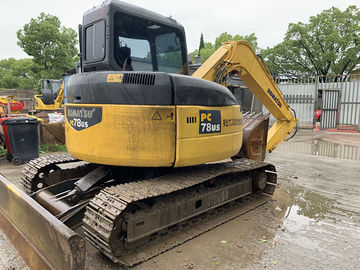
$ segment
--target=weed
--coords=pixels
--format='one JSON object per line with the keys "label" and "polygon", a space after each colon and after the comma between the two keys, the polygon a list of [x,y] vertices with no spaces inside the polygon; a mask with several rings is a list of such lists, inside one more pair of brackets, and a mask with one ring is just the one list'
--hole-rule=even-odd
{"label": "weed", "polygon": [[44,145],[40,145],[40,154],[42,154],[52,152],[66,152],[67,150],[65,143],[64,145],[54,144],[56,145],[42,144]]}
{"label": "weed", "polygon": [[0,159],[1,159],[5,158],[7,154],[7,150],[3,147],[0,145]]}

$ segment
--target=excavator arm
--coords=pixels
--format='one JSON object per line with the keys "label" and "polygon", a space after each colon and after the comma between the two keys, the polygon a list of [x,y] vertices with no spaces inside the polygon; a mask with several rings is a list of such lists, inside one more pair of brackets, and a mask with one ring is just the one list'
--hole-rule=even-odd
{"label": "excavator arm", "polygon": [[225,43],[214,53],[206,61],[192,76],[199,78],[217,82],[225,86],[229,78],[234,75],[237,75],[277,120],[268,132],[266,151],[272,152],[292,131],[298,120],[294,114],[290,111],[293,111],[284,99],[282,93],[265,65],[256,55],[247,41],[230,41]]}

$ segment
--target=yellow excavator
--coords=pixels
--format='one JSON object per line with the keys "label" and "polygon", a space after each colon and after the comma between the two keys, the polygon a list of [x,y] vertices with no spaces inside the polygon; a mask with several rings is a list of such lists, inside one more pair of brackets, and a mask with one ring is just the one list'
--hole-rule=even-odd
{"label": "yellow excavator", "polygon": [[72,70],[64,74],[64,80],[43,79],[40,81],[41,87],[41,94],[34,95],[35,104],[34,108],[38,111],[53,111],[61,109],[64,107],[64,102],[66,102],[66,98],[67,84],[70,75],[74,73]]}
{"label": "yellow excavator", "polygon": [[34,106],[35,110],[41,111],[45,110],[57,110],[63,107],[64,93],[64,81],[61,80],[43,79],[40,81],[41,87],[41,94],[35,95],[34,96],[35,104]]}
{"label": "yellow excavator", "polygon": [[[66,143],[69,154],[43,156],[30,162],[24,167],[21,179],[22,191],[0,175],[0,226],[32,269],[83,269],[85,264],[85,238],[112,261],[131,266],[146,260],[171,248],[188,239],[180,236],[182,231],[216,214],[217,209],[253,193],[273,194],[277,179],[274,165],[263,162],[265,153],[271,151],[293,132],[297,120],[263,62],[256,56],[248,43],[243,41],[224,43],[192,76],[188,76],[187,55],[184,28],[174,20],[123,2],[109,1],[84,13],[83,24],[79,28],[81,59],[81,72],[69,77],[65,107],[65,125]],[[234,95],[224,86],[233,75],[238,75],[277,120],[268,132],[269,115],[242,112]],[[169,236],[178,239],[171,242]],[[77,233],[80,226],[82,234]]]}

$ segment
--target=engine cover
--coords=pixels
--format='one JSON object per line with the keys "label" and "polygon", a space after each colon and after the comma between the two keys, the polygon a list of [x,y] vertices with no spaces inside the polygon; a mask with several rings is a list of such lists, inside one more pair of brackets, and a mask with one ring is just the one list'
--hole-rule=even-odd
{"label": "engine cover", "polygon": [[228,158],[237,154],[241,146],[242,138],[242,120],[240,108],[231,92],[227,88],[212,82],[182,75],[146,72],[94,72],[74,75],[69,79],[67,97],[69,102],[65,105],[66,123],[65,133],[68,151],[75,157],[87,161],[102,164],[122,166],[151,167],[175,167],[195,165]]}

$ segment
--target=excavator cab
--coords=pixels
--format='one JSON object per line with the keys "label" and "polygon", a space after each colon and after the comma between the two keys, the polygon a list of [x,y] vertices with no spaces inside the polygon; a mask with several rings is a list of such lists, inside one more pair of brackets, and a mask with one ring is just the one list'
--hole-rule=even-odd
{"label": "excavator cab", "polygon": [[35,95],[34,94],[35,106],[35,110],[42,111],[48,111],[57,110],[63,107],[64,95],[64,87],[66,87],[66,77],[65,80],[42,79],[40,83],[41,83],[41,94]]}
{"label": "excavator cab", "polygon": [[41,94],[42,94],[41,98],[42,102],[46,105],[54,104],[54,100],[56,99],[58,91],[60,90],[62,82],[61,80],[43,79],[41,81]]}
{"label": "excavator cab", "polygon": [[188,74],[185,33],[183,26],[170,17],[165,17],[150,11],[123,2],[115,1],[111,1],[105,5],[93,9],[85,13],[83,19],[83,25],[79,27],[80,37],[81,64],[82,72],[110,70],[121,71],[156,71],[169,73]]}

